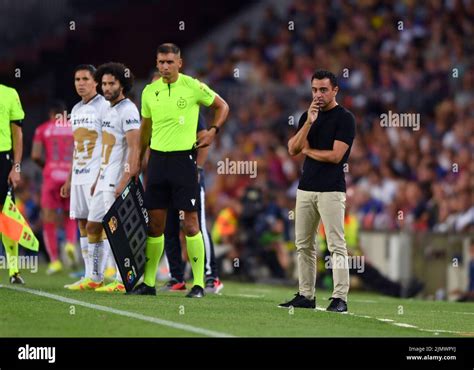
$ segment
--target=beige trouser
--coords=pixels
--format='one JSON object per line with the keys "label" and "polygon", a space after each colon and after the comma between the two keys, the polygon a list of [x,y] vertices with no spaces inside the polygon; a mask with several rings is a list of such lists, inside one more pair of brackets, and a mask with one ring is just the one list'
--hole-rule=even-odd
{"label": "beige trouser", "polygon": [[324,225],[328,249],[331,255],[331,261],[333,269],[333,277],[334,287],[332,297],[342,299],[347,302],[347,296],[349,289],[349,275],[346,244],[344,234],[344,217],[346,196],[344,192],[311,192],[298,189],[296,198],[295,225],[298,270],[299,278],[299,293],[310,299],[314,298],[315,291],[317,258],[317,228],[321,219]]}

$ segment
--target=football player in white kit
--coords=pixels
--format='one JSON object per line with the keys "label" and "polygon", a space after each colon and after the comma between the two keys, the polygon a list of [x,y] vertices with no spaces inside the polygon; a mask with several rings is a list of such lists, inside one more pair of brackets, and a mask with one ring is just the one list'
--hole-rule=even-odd
{"label": "football player in white kit", "polygon": [[98,178],[92,188],[92,200],[86,228],[89,241],[89,251],[93,249],[92,260],[92,275],[91,279],[97,286],[95,290],[102,292],[126,292],[117,270],[115,281],[103,287],[104,273],[104,261],[107,251],[104,242],[104,236],[102,222],[103,218],[114,202],[124,189],[131,178],[131,173],[137,173],[139,165],[139,138],[140,118],[138,110],[134,103],[125,96],[133,86],[133,76],[127,67],[119,63],[107,63],[98,68],[95,75],[95,79],[100,85],[104,96],[110,103],[102,119],[102,139],[101,162]]}
{"label": "football player in white kit", "polygon": [[95,289],[95,285],[91,279],[92,275],[91,260],[92,250],[90,251],[87,237],[86,226],[92,197],[91,188],[97,176],[100,166],[101,145],[102,135],[101,130],[103,113],[111,105],[103,96],[97,93],[97,83],[94,78],[96,70],[93,65],[83,64],[76,67],[74,73],[74,81],[76,92],[83,99],[73,107],[70,120],[73,132],[74,142],[74,150],[71,174],[61,189],[61,197],[70,197],[70,217],[78,220],[80,235],[80,245],[85,267],[85,276],[77,282],[64,286],[71,290],[86,290]]}

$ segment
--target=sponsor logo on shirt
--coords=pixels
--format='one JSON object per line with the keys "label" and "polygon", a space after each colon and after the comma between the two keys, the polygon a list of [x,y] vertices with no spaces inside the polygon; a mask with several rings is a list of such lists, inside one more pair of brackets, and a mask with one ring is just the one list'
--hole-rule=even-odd
{"label": "sponsor logo on shirt", "polygon": [[89,174],[90,172],[90,168],[85,168],[81,169],[75,169],[74,172],[76,175],[83,174]]}
{"label": "sponsor logo on shirt", "polygon": [[129,124],[139,124],[139,120],[137,119],[127,119],[126,122],[127,126]]}
{"label": "sponsor logo on shirt", "polygon": [[89,127],[93,124],[94,120],[94,118],[91,114],[90,116],[85,116],[77,117],[71,116],[72,124],[75,127]]}

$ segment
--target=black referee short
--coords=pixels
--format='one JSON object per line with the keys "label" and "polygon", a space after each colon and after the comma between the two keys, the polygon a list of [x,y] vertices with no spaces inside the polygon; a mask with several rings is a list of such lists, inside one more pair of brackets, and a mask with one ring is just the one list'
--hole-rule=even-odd
{"label": "black referee short", "polygon": [[[3,205],[8,191],[9,186],[8,181],[8,177],[12,167],[13,159],[12,153],[9,151],[4,152],[0,152],[0,205]],[[1,213],[1,208],[0,211]]]}
{"label": "black referee short", "polygon": [[198,172],[196,162],[197,150],[169,152],[163,152],[150,150],[150,156],[147,171],[147,181],[145,193],[145,205],[149,210],[158,209],[165,209],[172,208],[185,211],[197,211],[199,203],[199,195]]}

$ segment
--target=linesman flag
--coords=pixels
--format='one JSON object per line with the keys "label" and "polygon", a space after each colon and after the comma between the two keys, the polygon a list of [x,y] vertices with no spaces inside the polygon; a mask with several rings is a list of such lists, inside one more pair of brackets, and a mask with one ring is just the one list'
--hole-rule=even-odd
{"label": "linesman flag", "polygon": [[11,194],[11,191],[9,191],[5,200],[2,212],[0,215],[0,233],[4,234],[11,239],[26,248],[37,252],[39,248],[39,243],[36,237],[13,201]]}

